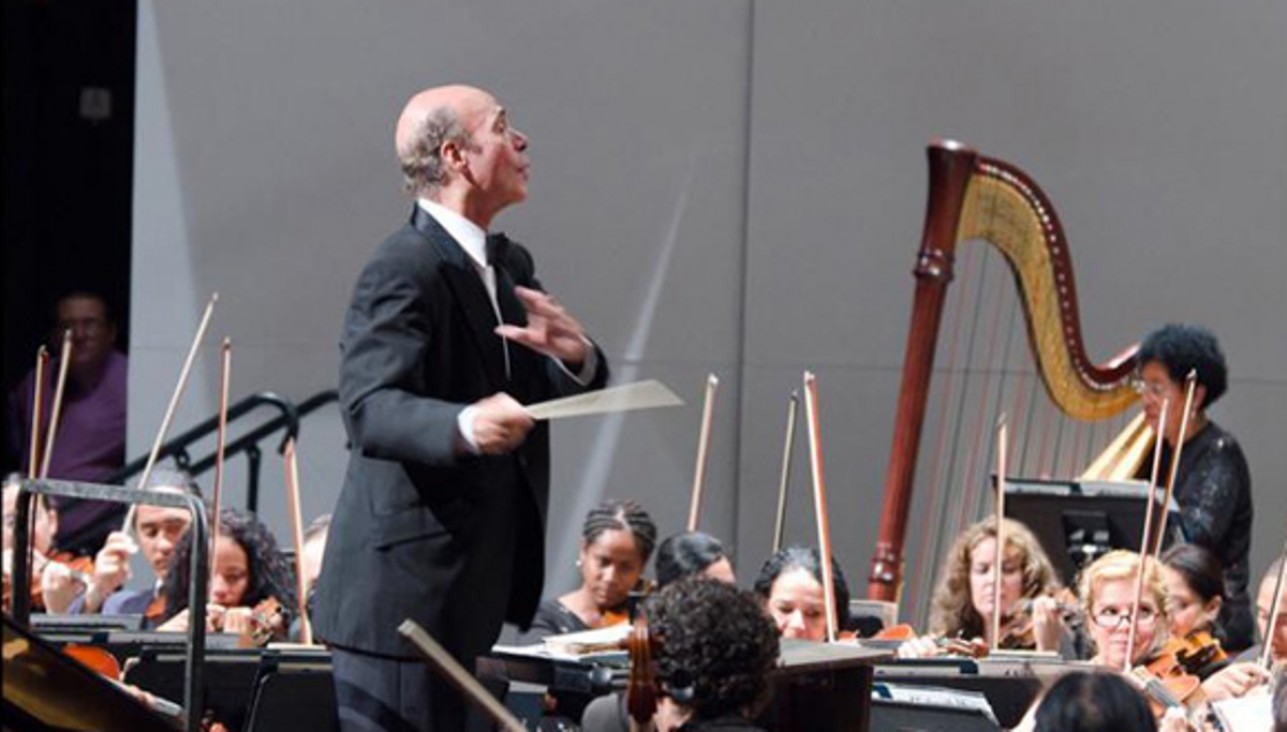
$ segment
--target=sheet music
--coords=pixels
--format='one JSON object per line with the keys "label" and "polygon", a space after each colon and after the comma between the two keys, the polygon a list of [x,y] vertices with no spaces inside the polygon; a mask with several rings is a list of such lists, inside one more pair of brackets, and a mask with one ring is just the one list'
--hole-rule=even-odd
{"label": "sheet music", "polygon": [[683,401],[671,390],[659,381],[649,380],[548,401],[526,406],[526,410],[534,419],[545,420],[682,405]]}
{"label": "sheet music", "polygon": [[876,683],[873,688],[873,698],[881,698],[918,705],[975,710],[985,715],[989,721],[999,724],[985,695],[980,692],[934,687],[909,686],[881,683]]}

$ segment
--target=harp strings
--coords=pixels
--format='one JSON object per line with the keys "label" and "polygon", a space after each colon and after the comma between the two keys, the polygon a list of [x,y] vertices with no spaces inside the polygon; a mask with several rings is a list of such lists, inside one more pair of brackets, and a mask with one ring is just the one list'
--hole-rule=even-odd
{"label": "harp strings", "polygon": [[[945,324],[938,336],[938,359],[931,383],[930,409],[922,429],[933,430],[932,449],[923,451],[918,461],[915,501],[923,520],[914,529],[920,531],[905,574],[904,614],[920,627],[926,627],[933,592],[945,551],[965,527],[991,511],[991,457],[996,447],[993,426],[1003,411],[1016,427],[1006,451],[1011,477],[1066,478],[1076,476],[1114,437],[1128,420],[1125,414],[1095,423],[1068,419],[1050,399],[1044,387],[1022,309],[1022,297],[1008,262],[993,246],[981,241],[968,241],[958,247],[959,266],[955,286],[949,288]],[[994,217],[998,209],[993,199],[980,201],[979,216]]]}

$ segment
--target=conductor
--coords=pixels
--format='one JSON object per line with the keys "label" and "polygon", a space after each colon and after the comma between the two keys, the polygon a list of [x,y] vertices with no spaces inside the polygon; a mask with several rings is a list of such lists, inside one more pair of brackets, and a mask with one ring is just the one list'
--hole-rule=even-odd
{"label": "conductor", "polygon": [[543,291],[526,248],[488,232],[497,213],[526,199],[529,175],[528,138],[510,124],[508,112],[490,93],[465,85],[425,89],[409,99],[396,125],[395,144],[408,190],[416,199],[409,222],[378,246],[357,280],[343,326],[339,388],[342,414],[351,445],[351,456],[325,552],[314,614],[316,634],[332,646],[336,692],[342,730],[456,730],[464,727],[464,702],[421,661],[395,630],[404,619],[413,618],[468,668],[494,643],[505,620],[527,627],[539,602],[543,584],[544,542],[549,485],[549,439],[546,425],[535,423],[521,405],[602,387],[609,376],[606,359],[563,306]]}

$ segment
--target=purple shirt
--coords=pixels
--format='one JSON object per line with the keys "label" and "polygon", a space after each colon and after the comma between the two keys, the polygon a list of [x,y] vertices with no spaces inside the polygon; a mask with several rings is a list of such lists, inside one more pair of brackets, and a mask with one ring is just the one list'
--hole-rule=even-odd
{"label": "purple shirt", "polygon": [[[108,356],[101,378],[91,387],[83,390],[72,378],[68,378],[49,471],[50,478],[102,482],[123,466],[125,456],[127,360],[120,352],[114,351]],[[62,548],[78,542],[78,536],[89,526],[114,514],[123,514],[123,504],[62,498],[55,502],[59,509],[59,528],[55,543]],[[33,369],[9,396],[10,435],[15,439],[14,451],[19,455],[22,470],[28,473],[29,445],[35,375]],[[46,370],[42,413],[47,421],[52,407],[54,386],[59,364],[55,359]],[[41,425],[41,442],[45,439],[47,423]]]}

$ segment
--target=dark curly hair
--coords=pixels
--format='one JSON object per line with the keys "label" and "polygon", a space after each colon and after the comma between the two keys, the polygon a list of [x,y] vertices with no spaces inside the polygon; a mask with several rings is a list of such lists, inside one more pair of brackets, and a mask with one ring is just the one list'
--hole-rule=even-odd
{"label": "dark curly hair", "polygon": [[1205,328],[1179,324],[1169,324],[1145,336],[1137,354],[1138,362],[1141,366],[1155,361],[1164,367],[1172,381],[1182,384],[1190,370],[1196,371],[1197,383],[1205,388],[1206,395],[1201,407],[1206,409],[1225,393],[1227,386],[1227,369],[1225,357],[1214,335]]}
{"label": "dark curly hair", "polygon": [[655,657],[658,672],[676,701],[692,711],[692,722],[732,715],[754,715],[767,697],[767,674],[774,666],[780,652],[777,629],[754,594],[725,583],[700,577],[690,577],[674,582],[649,598],[644,608],[651,628],[660,637],[660,647]]}
{"label": "dark curly hair", "polygon": [[721,559],[728,559],[727,553],[717,538],[702,532],[686,532],[666,538],[658,548],[655,563],[656,581],[659,588],[685,577],[699,574],[708,567]]}
{"label": "dark curly hair", "polygon": [[[294,575],[271,532],[250,513],[231,508],[225,508],[220,511],[218,533],[236,541],[247,554],[249,578],[248,587],[242,599],[242,606],[253,607],[269,597],[277,599],[287,616],[286,626],[296,607]],[[166,619],[172,617],[188,607],[189,564],[192,547],[190,531],[175,548],[161,593],[166,601]]]}
{"label": "dark curly hair", "polygon": [[627,531],[633,535],[642,564],[646,563],[651,555],[656,543],[657,531],[655,524],[649,514],[637,503],[631,500],[606,499],[598,506],[589,511],[583,524],[582,537],[586,546],[592,544],[605,532],[611,530]]}
{"label": "dark curly hair", "polygon": [[[793,569],[805,569],[820,585],[823,581],[820,554],[816,548],[799,546],[785,547],[772,555],[762,567],[753,587],[754,591],[765,601],[769,601],[774,583],[781,574]],[[834,556],[832,556],[832,567],[837,623],[840,629],[846,628],[849,622],[849,604],[850,596],[844,574]]]}

